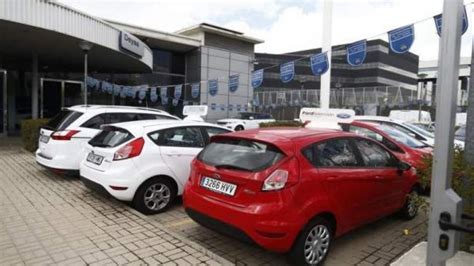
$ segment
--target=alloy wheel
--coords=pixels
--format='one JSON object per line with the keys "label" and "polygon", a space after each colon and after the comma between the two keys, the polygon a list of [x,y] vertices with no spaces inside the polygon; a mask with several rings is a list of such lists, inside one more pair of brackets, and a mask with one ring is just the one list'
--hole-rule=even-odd
{"label": "alloy wheel", "polygon": [[162,209],[168,205],[170,201],[171,196],[171,192],[169,188],[165,185],[161,183],[155,183],[148,187],[144,194],[144,200],[145,206],[149,209],[154,211],[158,211]]}
{"label": "alloy wheel", "polygon": [[330,232],[328,228],[324,225],[319,224],[312,228],[308,235],[307,235],[304,247],[304,254],[306,262],[311,265],[315,265],[322,261],[326,255],[328,251],[330,242]]}

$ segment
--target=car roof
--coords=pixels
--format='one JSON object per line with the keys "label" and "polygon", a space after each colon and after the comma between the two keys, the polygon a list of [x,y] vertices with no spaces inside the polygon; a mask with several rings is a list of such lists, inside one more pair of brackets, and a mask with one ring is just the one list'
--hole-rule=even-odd
{"label": "car roof", "polygon": [[179,127],[202,126],[209,126],[213,127],[220,128],[230,131],[230,129],[213,124],[205,122],[190,121],[184,120],[156,120],[147,120],[133,121],[111,124],[104,126],[112,126],[116,127],[123,128],[129,131],[134,135],[140,135],[145,132],[149,132],[166,128],[173,127]]}
{"label": "car roof", "polygon": [[165,114],[169,114],[168,112],[158,109],[151,108],[145,107],[134,106],[112,105],[74,105],[76,106],[67,107],[67,109],[81,112],[97,110],[98,111],[128,111],[147,112]]}
{"label": "car roof", "polygon": [[394,119],[384,116],[356,116],[355,115],[354,120],[361,121],[359,120],[370,121],[379,121],[388,122],[392,122],[400,124],[403,124],[405,121]]}

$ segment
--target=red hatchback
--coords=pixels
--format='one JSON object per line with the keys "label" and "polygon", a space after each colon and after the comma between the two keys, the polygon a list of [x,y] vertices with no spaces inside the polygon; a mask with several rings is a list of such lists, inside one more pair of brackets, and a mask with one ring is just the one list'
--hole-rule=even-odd
{"label": "red hatchback", "polygon": [[297,128],[263,129],[243,131],[213,137],[210,144],[202,151],[192,163],[192,170],[183,195],[183,202],[187,213],[195,221],[214,230],[245,240],[252,241],[267,249],[277,252],[289,252],[298,265],[315,265],[324,261],[333,238],[345,233],[357,227],[398,211],[408,218],[414,218],[418,212],[415,203],[409,195],[418,191],[416,172],[409,164],[402,162],[387,149],[375,141],[350,132]]}

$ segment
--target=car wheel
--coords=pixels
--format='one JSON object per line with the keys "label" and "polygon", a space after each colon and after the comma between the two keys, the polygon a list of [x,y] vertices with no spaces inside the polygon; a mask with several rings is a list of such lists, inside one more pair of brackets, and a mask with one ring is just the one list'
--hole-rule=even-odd
{"label": "car wheel", "polygon": [[417,188],[413,188],[411,192],[407,196],[406,202],[400,212],[402,217],[403,218],[409,220],[410,220],[416,217],[418,212],[418,206],[417,202],[418,194],[418,190]]}
{"label": "car wheel", "polygon": [[323,263],[329,251],[333,235],[331,224],[328,221],[321,217],[317,217],[309,223],[297,238],[290,254],[296,265],[319,265]]}
{"label": "car wheel", "polygon": [[240,131],[244,130],[244,127],[241,125],[237,125],[239,126],[236,126],[234,130],[236,131]]}
{"label": "car wheel", "polygon": [[175,185],[169,180],[164,178],[152,178],[143,183],[138,189],[135,195],[133,202],[133,206],[139,211],[145,214],[154,214],[163,212],[167,210],[176,197],[176,193],[177,193]]}

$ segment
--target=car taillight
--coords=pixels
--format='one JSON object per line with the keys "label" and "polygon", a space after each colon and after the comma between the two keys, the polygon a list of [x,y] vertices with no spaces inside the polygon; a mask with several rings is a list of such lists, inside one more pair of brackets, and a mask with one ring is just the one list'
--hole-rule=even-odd
{"label": "car taillight", "polygon": [[72,136],[73,136],[81,131],[78,130],[68,130],[64,131],[57,131],[51,134],[51,138],[54,140],[63,140],[67,141],[71,140]]}
{"label": "car taillight", "polygon": [[265,179],[262,189],[263,191],[267,191],[278,190],[284,188],[286,183],[288,180],[288,175],[289,175],[288,171],[280,169],[276,169],[270,176]]}
{"label": "car taillight", "polygon": [[114,160],[121,160],[131,158],[138,156],[141,152],[144,145],[144,139],[140,137],[140,138],[134,140],[124,146],[117,151],[115,152],[113,161]]}

